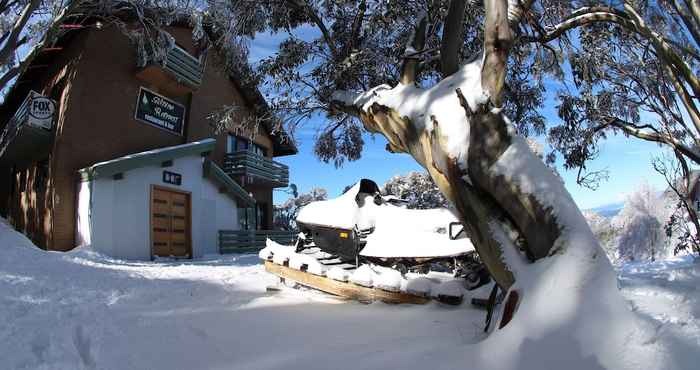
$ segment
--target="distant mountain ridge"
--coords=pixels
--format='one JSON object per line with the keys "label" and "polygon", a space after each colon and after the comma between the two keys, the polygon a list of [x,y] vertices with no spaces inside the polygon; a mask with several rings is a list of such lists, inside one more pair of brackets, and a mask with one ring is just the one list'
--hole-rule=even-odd
{"label": "distant mountain ridge", "polygon": [[593,208],[587,210],[592,211],[597,213],[602,216],[607,218],[612,217],[618,214],[623,207],[625,202],[617,202],[603,205]]}

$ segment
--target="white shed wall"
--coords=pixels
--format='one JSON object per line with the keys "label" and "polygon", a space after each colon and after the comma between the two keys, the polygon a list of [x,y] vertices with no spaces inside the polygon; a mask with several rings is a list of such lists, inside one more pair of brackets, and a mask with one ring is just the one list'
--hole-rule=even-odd
{"label": "white shed wall", "polygon": [[[79,207],[77,217],[83,223],[88,211],[90,216],[90,227],[80,227],[79,234],[88,234],[89,238],[82,236],[83,240],[88,239],[95,250],[114,257],[128,259],[147,260],[151,258],[150,224],[150,197],[152,185],[156,185],[190,193],[192,222],[191,228],[193,257],[218,253],[218,229],[238,229],[236,202],[227,195],[219,192],[216,186],[209,180],[203,177],[202,166],[202,158],[198,156],[188,156],[173,160],[173,165],[169,167],[149,166],[127,171],[122,179],[100,178],[93,180],[90,187],[83,184],[79,185],[79,203],[89,196],[91,207]],[[162,182],[163,170],[182,174],[182,186],[169,184]]]}

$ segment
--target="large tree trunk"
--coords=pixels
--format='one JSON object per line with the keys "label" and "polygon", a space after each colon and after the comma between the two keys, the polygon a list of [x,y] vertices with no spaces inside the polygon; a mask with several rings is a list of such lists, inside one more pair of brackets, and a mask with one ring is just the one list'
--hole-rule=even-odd
{"label": "large tree trunk", "polygon": [[[594,259],[602,253],[580,212],[561,182],[528,147],[523,138],[516,136],[510,123],[500,110],[508,53],[512,41],[506,0],[486,1],[486,21],[483,59],[463,66],[456,71],[449,70],[448,76],[431,88],[422,89],[411,83],[400,83],[396,87],[381,86],[361,94],[338,93],[334,97],[336,106],[359,117],[368,131],[382,134],[388,139],[387,151],[409,153],[428,171],[446,197],[453,205],[480,257],[500,288],[515,299],[504,306],[517,307],[518,297],[527,298],[517,290],[519,274],[525,274],[527,264],[559,252],[577,255],[585,260]],[[415,76],[402,76],[401,81],[413,81]],[[413,48],[419,49],[423,46],[414,43]]]}
{"label": "large tree trunk", "polygon": [[[503,241],[495,238],[493,228],[503,226],[518,231],[511,238],[511,243],[516,244],[515,236],[520,236],[525,241],[521,243],[527,257],[533,261],[549,254],[560,234],[560,227],[552,216],[550,208],[543,204],[532,194],[525,194],[514,181],[490,170],[493,165],[510,146],[514,138],[508,122],[500,112],[487,110],[484,104],[473,111],[459,89],[454,89],[452,112],[463,116],[441,122],[435,115],[431,116],[432,129],[428,130],[415,123],[392,107],[376,102],[364,106],[356,107],[367,130],[384,135],[389,140],[389,149],[394,152],[410,153],[429,173],[441,190],[454,206],[480,256],[501,288],[507,291],[514,282],[513,274],[503,259],[502,250]],[[453,155],[444,126],[466,124],[468,135],[465,139],[466,161]],[[528,152],[532,161],[541,162],[533,153]],[[429,89],[424,94],[431,95]],[[429,110],[423,114],[430,116]]]}

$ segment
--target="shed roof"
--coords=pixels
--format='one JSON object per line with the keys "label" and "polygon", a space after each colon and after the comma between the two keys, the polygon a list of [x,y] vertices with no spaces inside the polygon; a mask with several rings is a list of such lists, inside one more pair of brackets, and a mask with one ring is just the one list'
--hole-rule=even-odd
{"label": "shed roof", "polygon": [[113,176],[134,169],[154,165],[159,165],[164,162],[185,156],[207,154],[213,150],[216,144],[215,139],[206,139],[200,141],[192,142],[180,145],[166,147],[119,157],[108,161],[99,162],[78,171],[83,182],[97,178]]}
{"label": "shed roof", "polygon": [[[195,155],[205,155],[212,151],[217,143],[213,138],[199,141],[132,154],[106,161],[97,163],[93,165],[79,170],[81,181],[88,181],[98,178],[112,177],[131,170],[148,166],[157,166],[165,162],[186,156]],[[235,200],[241,200],[248,206],[254,206],[257,201],[244,189],[232,179],[218,166],[209,159],[203,159],[203,176],[214,183],[228,195]]]}

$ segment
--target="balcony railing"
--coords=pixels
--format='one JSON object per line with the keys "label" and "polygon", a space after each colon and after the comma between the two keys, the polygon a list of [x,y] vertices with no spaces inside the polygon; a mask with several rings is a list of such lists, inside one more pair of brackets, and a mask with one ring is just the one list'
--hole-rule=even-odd
{"label": "balcony railing", "polygon": [[51,143],[53,138],[52,127],[53,127],[54,113],[47,117],[41,117],[40,120],[30,117],[30,107],[33,99],[41,99],[45,103],[49,100],[32,90],[19,107],[14,115],[5,126],[0,136],[0,163],[11,164],[20,164],[42,159],[47,156],[51,148]]}
{"label": "balcony railing", "polygon": [[172,74],[178,81],[187,85],[193,88],[198,88],[202,82],[204,71],[204,66],[201,60],[192,56],[188,52],[177,46],[175,46],[167,53],[167,57],[163,62],[163,68]]}
{"label": "balcony railing", "polygon": [[256,252],[265,247],[266,239],[270,239],[278,243],[285,245],[291,245],[295,243],[297,237],[297,233],[292,231],[276,230],[219,230],[219,249],[221,254],[234,253],[247,253]]}
{"label": "balcony railing", "polygon": [[224,171],[231,177],[241,176],[249,178],[252,178],[253,182],[264,183],[273,187],[286,187],[289,183],[289,171],[287,166],[250,151],[239,151],[227,154],[224,164]]}

